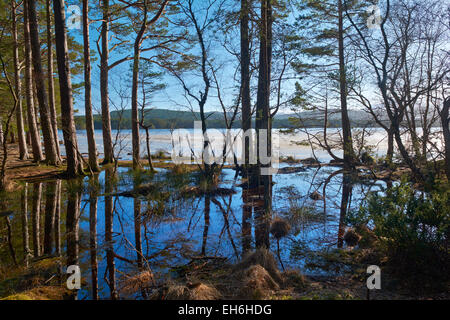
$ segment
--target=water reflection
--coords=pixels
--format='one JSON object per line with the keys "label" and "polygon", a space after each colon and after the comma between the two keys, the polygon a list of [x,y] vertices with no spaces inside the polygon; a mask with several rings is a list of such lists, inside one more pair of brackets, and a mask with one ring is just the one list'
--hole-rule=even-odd
{"label": "water reflection", "polygon": [[338,230],[338,242],[337,244],[338,248],[342,248],[344,244],[345,224],[344,222],[347,214],[350,207],[351,200],[353,188],[353,180],[352,175],[347,172],[343,174],[342,185],[342,195],[340,207],[339,229]]}
{"label": "water reflection", "polygon": [[242,226],[242,255],[244,255],[251,250],[252,242],[252,222],[251,224],[253,207],[250,192],[248,187],[244,187],[242,194],[242,218],[241,222]]}
{"label": "water reflection", "polygon": [[89,180],[89,244],[90,262],[92,285],[91,283],[92,299],[94,300],[98,300],[98,272],[97,249],[97,214],[98,198],[99,180],[98,175],[93,175]]}
{"label": "water reflection", "polygon": [[52,234],[54,229],[57,203],[56,191],[57,187],[57,181],[47,183],[46,187],[45,198],[45,215],[44,220],[45,218],[44,231],[44,247],[43,251],[44,255],[51,255],[53,250],[52,245],[53,239]]}
{"label": "water reflection", "polygon": [[[79,265],[79,235],[80,213],[81,197],[78,184],[78,181],[70,181],[68,187],[69,188],[68,193],[66,223],[67,254],[67,267],[74,265]],[[77,299],[77,294],[75,290],[70,298]]]}
{"label": "water reflection", "polygon": [[21,208],[22,230],[23,252],[24,267],[28,267],[29,266],[29,262],[30,258],[32,255],[31,251],[29,247],[29,242],[28,219],[28,205],[27,201],[28,197],[28,183],[25,183],[24,187],[21,192],[21,196],[20,200]]}
{"label": "water reflection", "polygon": [[105,211],[105,244],[106,252],[107,270],[108,276],[107,281],[110,291],[110,298],[114,300],[118,299],[118,294],[116,288],[115,263],[114,245],[113,238],[113,224],[114,208],[113,195],[112,195],[114,188],[113,184],[115,179],[115,173],[113,168],[107,168],[105,172],[105,205],[104,203]]}
{"label": "water reflection", "polygon": [[[14,267],[15,261],[25,267],[32,267],[36,260],[62,256],[62,265],[58,266],[57,277],[62,284],[66,266],[79,264],[82,274],[82,289],[72,294],[72,299],[94,299],[147,298],[152,288],[141,288],[135,293],[121,292],[123,281],[146,271],[158,277],[156,283],[163,282],[174,276],[174,269],[185,266],[200,255],[209,258],[225,258],[232,262],[239,260],[248,252],[256,248],[273,248],[270,227],[273,218],[280,216],[288,220],[292,227],[291,236],[280,240],[280,254],[284,265],[289,268],[303,268],[302,260],[295,253],[294,245],[301,243],[301,253],[330,246],[343,247],[344,219],[350,209],[357,207],[368,187],[356,183],[350,175],[329,170],[270,177],[256,186],[245,183],[238,189],[234,171],[225,168],[220,187],[236,192],[210,194],[195,196],[184,196],[181,191],[186,183],[194,186],[195,181],[189,180],[181,183],[170,174],[161,172],[153,176],[137,178],[125,168],[115,172],[112,167],[100,174],[81,181],[55,181],[24,184],[17,199],[8,199],[8,207],[3,210],[12,210],[14,214],[0,219],[1,238],[6,242],[0,249],[1,265]],[[124,196],[123,192],[139,188],[143,185],[150,185],[151,193],[143,193],[131,198]],[[313,190],[322,191],[323,201],[313,201],[308,197]],[[285,188],[291,188],[291,193],[298,203],[293,203]]]}
{"label": "water reflection", "polygon": [[33,253],[35,258],[40,257],[40,215],[41,203],[42,183],[37,183],[33,185],[32,209],[32,226],[33,248]]}

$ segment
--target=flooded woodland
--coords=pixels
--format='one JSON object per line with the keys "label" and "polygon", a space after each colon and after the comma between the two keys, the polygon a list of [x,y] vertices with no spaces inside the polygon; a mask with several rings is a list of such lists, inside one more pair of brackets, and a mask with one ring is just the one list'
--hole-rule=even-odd
{"label": "flooded woodland", "polygon": [[449,5],[445,1],[413,0],[354,1],[338,0],[186,0],[128,1],[0,0],[0,300],[448,300],[450,296],[450,102]]}
{"label": "flooded woodland", "polygon": [[[49,179],[18,183],[14,191],[2,194],[2,265],[15,269],[1,284],[2,295],[28,289],[24,294],[45,299],[189,299],[190,286],[210,286],[198,292],[198,299],[366,299],[366,266],[378,259],[367,254],[376,240],[375,234],[368,234],[358,250],[348,235],[347,214],[357,209],[370,192],[384,192],[390,185],[400,183],[374,179],[368,170],[361,170],[359,175],[344,172],[340,167],[311,165],[307,163],[281,163],[278,175],[274,175],[271,189],[273,213],[269,216],[264,214],[264,190],[248,187],[231,167],[222,170],[217,187],[213,190],[204,189],[200,172],[187,165],[168,165],[170,160],[157,160],[155,172],[138,172],[126,167],[108,167],[93,176],[71,180]],[[247,289],[241,278],[249,256],[262,264],[282,283]],[[67,268],[73,265],[79,266],[81,274],[81,288],[77,290],[66,290]],[[374,296],[382,298],[408,298],[408,291],[401,290],[386,277],[386,289]],[[255,252],[270,257],[254,257]]]}

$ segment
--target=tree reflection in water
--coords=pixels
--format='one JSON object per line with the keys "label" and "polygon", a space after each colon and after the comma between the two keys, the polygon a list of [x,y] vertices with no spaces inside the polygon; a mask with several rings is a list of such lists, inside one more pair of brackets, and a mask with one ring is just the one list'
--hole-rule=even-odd
{"label": "tree reflection in water", "polygon": [[[58,269],[53,278],[64,284],[65,267],[76,264],[80,266],[83,278],[89,278],[89,285],[72,294],[71,298],[95,299],[149,298],[151,286],[162,284],[174,275],[174,270],[182,269],[193,261],[220,261],[225,258],[231,263],[238,261],[246,254],[257,248],[271,248],[270,228],[273,215],[285,219],[292,227],[290,235],[280,242],[281,259],[287,268],[293,268],[302,262],[295,257],[291,257],[294,244],[301,240],[303,253],[331,246],[342,247],[345,228],[345,218],[349,210],[359,204],[360,196],[368,192],[361,183],[354,184],[351,176],[341,171],[325,170],[306,175],[274,176],[275,184],[271,183],[272,178],[253,184],[242,184],[242,194],[238,188],[234,192],[216,193],[188,196],[181,196],[185,181],[181,187],[171,179],[170,175],[160,173],[146,179],[125,170],[115,173],[112,167],[98,175],[87,178],[83,181],[52,181],[25,184],[16,202],[9,200],[17,214],[0,220],[6,245],[0,248],[0,254],[8,260],[8,265],[14,266],[14,255],[18,263],[30,268],[37,261],[57,257]],[[154,278],[148,286],[131,293],[123,290],[124,281],[145,273]],[[129,190],[131,186],[135,189],[147,184],[156,186],[155,191],[128,199],[118,191]],[[222,183],[223,190],[232,190],[240,182],[232,179],[232,170],[227,170]],[[312,201],[309,196],[314,190],[324,195],[322,200]],[[272,215],[271,193],[275,193],[274,210]],[[83,210],[89,210],[89,214],[81,219]],[[300,203],[291,202],[290,197],[298,198]],[[292,188],[289,194],[284,193],[283,188]],[[270,181],[268,190],[264,184]],[[81,196],[84,200],[81,208]]]}

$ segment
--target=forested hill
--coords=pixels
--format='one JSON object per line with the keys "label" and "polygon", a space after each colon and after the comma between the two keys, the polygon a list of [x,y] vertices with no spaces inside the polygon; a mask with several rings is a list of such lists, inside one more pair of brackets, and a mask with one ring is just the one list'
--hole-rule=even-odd
{"label": "forested hill", "polygon": [[[156,129],[183,128],[194,128],[194,121],[200,121],[200,112],[168,110],[170,109],[153,109],[146,112],[146,118],[145,123],[150,124]],[[290,114],[278,114],[274,119],[273,124],[273,128],[312,127],[319,127],[323,126],[323,113],[315,111],[305,111],[301,113],[301,122],[298,115]],[[116,111],[111,112],[111,122],[113,130],[119,128],[119,122],[121,129],[131,129],[131,110],[129,109],[122,112]],[[353,126],[357,127],[360,126],[368,127],[377,126],[368,113],[358,110],[349,111],[349,115]],[[207,122],[208,128],[224,128],[225,126],[222,112],[209,112],[207,115]],[[336,110],[330,112],[328,117],[329,127],[341,127],[341,122],[340,113]],[[75,120],[78,129],[85,129],[85,116],[76,116]],[[101,129],[101,115],[94,115],[94,121],[95,129]],[[237,117],[232,128],[240,128],[241,124],[240,117]],[[232,118],[230,113],[229,118]]]}

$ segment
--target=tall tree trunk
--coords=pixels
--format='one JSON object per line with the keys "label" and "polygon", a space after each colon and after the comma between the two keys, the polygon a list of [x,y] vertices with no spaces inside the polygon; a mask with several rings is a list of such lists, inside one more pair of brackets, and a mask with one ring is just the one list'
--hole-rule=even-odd
{"label": "tall tree trunk", "polygon": [[102,116],[103,143],[104,145],[104,159],[103,164],[114,163],[114,154],[111,129],[111,121],[109,109],[108,75],[109,71],[108,58],[109,60],[109,41],[108,37],[109,21],[109,0],[102,0],[102,5],[103,17],[101,33],[101,46],[100,79],[101,102]]}
{"label": "tall tree trunk", "polygon": [[53,134],[56,142],[56,148],[59,159],[61,162],[61,156],[60,152],[58,132],[57,121],[57,114],[56,109],[54,88],[53,71],[53,46],[51,24],[50,0],[46,0],[46,4],[47,42],[47,58],[48,70],[47,74],[48,82],[49,106],[51,115],[52,129]]}
{"label": "tall tree trunk", "polygon": [[268,234],[272,209],[272,181],[270,173],[271,165],[271,127],[270,104],[270,85],[271,73],[272,51],[272,25],[273,21],[272,12],[271,0],[261,0],[260,40],[259,70],[256,117],[258,171],[253,173],[254,176],[251,184],[258,189],[257,193],[259,196],[258,203],[255,207],[255,239],[257,247],[270,247]]}
{"label": "tall tree trunk", "polygon": [[147,21],[148,13],[148,1],[144,0],[143,7],[143,15],[141,27],[136,37],[134,44],[133,76],[132,81],[132,120],[131,118],[132,126],[132,145],[133,165],[133,169],[140,169],[142,166],[140,162],[140,142],[139,127],[138,98],[138,84],[139,78],[140,56],[140,47],[142,43],[143,37],[149,25],[154,24],[161,16],[169,0],[165,0],[156,14],[150,21]]}
{"label": "tall tree trunk", "polygon": [[394,134],[392,129],[391,126],[387,132],[388,134],[388,146],[386,158],[386,162],[387,164],[391,164],[393,160],[394,150]]}
{"label": "tall tree trunk", "polygon": [[53,6],[55,18],[55,25],[56,49],[58,70],[60,90],[62,125],[67,161],[67,174],[72,177],[83,174],[83,169],[81,156],[78,150],[76,131],[73,113],[73,101],[70,68],[68,57],[67,37],[65,27],[65,11],[64,0],[53,0]]}
{"label": "tall tree trunk", "polygon": [[134,57],[133,61],[132,84],[132,117],[131,121],[132,129],[132,149],[133,165],[133,169],[140,169],[142,166],[140,162],[140,143],[139,124],[138,101],[138,90],[140,55],[140,48],[143,36],[147,28],[147,16],[148,10],[146,1],[144,1],[144,12],[143,21],[134,43]]}
{"label": "tall tree trunk", "polygon": [[[137,38],[136,38],[134,46],[133,76],[132,77],[132,117],[131,121],[132,127],[132,149],[133,165],[133,169],[139,169],[142,167],[140,161],[140,141],[139,124],[138,101],[138,78],[139,74],[140,52],[140,44],[145,30],[144,28],[145,22],[142,26]],[[146,19],[146,12],[143,18]]]}
{"label": "tall tree trunk", "polygon": [[13,55],[14,65],[15,85],[15,89],[16,95],[18,99],[18,103],[16,109],[16,116],[17,128],[19,147],[19,156],[20,160],[28,159],[29,157],[26,141],[23,118],[23,114],[22,95],[19,62],[18,40],[17,29],[17,8],[16,1],[12,0],[11,3],[12,28],[13,42]]}
{"label": "tall tree trunk", "polygon": [[249,32],[249,0],[241,0],[241,23],[240,27],[241,47],[241,84],[242,106],[242,129],[244,134],[243,137],[243,149],[244,171],[244,176],[247,176],[250,156],[250,144],[252,143],[251,138],[246,139],[245,133],[250,131],[252,126],[251,107],[250,84],[250,55]]}
{"label": "tall tree trunk", "polygon": [[88,144],[89,165],[91,170],[94,172],[99,172],[100,170],[98,164],[97,153],[97,149],[95,139],[95,132],[93,114],[92,106],[91,87],[91,71],[90,50],[89,27],[89,16],[88,18],[89,7],[88,0],[83,0],[83,32],[84,54],[84,71],[85,93],[85,108],[86,128]]}
{"label": "tall tree trunk", "polygon": [[36,110],[34,106],[34,94],[33,75],[33,71],[31,66],[32,62],[31,52],[30,33],[30,29],[28,17],[28,6],[27,1],[23,1],[23,14],[24,18],[23,29],[25,45],[25,95],[27,103],[27,110],[28,130],[30,134],[31,142],[31,149],[33,152],[33,162],[41,162],[44,158],[42,153],[41,142],[38,125],[36,121]]}
{"label": "tall tree trunk", "polygon": [[[267,0],[267,71],[267,79],[265,92],[266,92],[265,102],[263,116],[263,126],[267,131],[266,145],[267,151],[267,156],[270,160],[266,167],[270,170],[272,169],[272,163],[271,159],[272,155],[272,120],[270,107],[271,77],[273,37],[273,15],[272,0]],[[270,222],[272,211],[272,175],[270,172],[266,172],[263,177],[264,185],[264,198],[265,202],[264,206],[266,215],[270,226]]]}
{"label": "tall tree trunk", "polygon": [[264,188],[263,195],[265,217],[271,216],[272,196],[271,190],[272,178],[270,174],[271,165],[271,126],[270,103],[270,89],[271,73],[272,51],[272,30],[273,18],[271,0],[261,0],[260,42],[259,71],[257,98],[256,122],[257,136],[257,149],[258,171],[253,174],[258,175],[252,179],[256,180],[250,184],[256,184],[258,187],[262,185]]}
{"label": "tall tree trunk", "polygon": [[450,98],[446,98],[444,104],[444,106],[441,113],[441,120],[443,131],[444,140],[445,156],[445,167],[447,178],[450,182],[450,126],[449,128],[450,122],[449,114],[450,108]]}
{"label": "tall tree trunk", "polygon": [[49,111],[47,92],[46,94],[45,84],[41,60],[41,53],[39,39],[38,24],[36,10],[36,2],[33,0],[26,0],[28,6],[28,10],[30,30],[30,38],[32,55],[32,59],[34,70],[34,76],[37,92],[42,131],[44,140],[45,154],[46,162],[50,165],[59,165],[60,163],[57,155],[56,146],[57,141],[55,141],[52,128],[50,110]]}
{"label": "tall tree trunk", "polygon": [[344,46],[344,36],[343,13],[343,7],[342,0],[338,0],[338,35],[339,69],[339,80],[342,124],[343,138],[344,165],[346,169],[350,169],[354,166],[355,158],[353,147],[352,135],[347,105],[347,84],[345,63]]}
{"label": "tall tree trunk", "polygon": [[[256,128],[258,132],[257,153],[258,151],[258,165],[261,166],[262,154],[261,146],[266,146],[266,156],[270,157],[271,153],[271,136],[270,131],[271,127],[270,120],[270,89],[271,73],[272,51],[272,10],[271,1],[267,0],[261,0],[260,43],[259,66],[258,91],[257,89],[256,121]],[[270,163],[264,165],[269,167]]]}

